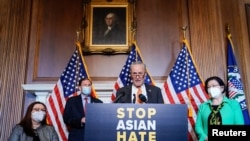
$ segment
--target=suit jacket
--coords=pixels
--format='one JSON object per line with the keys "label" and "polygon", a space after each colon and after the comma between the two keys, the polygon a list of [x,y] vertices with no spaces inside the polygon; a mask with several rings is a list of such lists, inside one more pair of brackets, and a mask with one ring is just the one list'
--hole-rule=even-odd
{"label": "suit jacket", "polygon": [[[82,118],[85,117],[85,113],[84,111],[82,99],[81,95],[73,97],[72,97],[67,100],[63,116],[64,123],[68,126],[69,134],[68,141],[80,141],[78,140],[84,141],[84,132],[85,124],[82,124],[81,121]],[[91,103],[103,103],[101,100],[91,97]]]}
{"label": "suit jacket", "polygon": [[105,31],[106,33],[107,28],[106,24],[104,27],[100,27],[100,29],[95,30],[93,33],[93,44],[126,44],[126,30],[117,25],[113,26],[111,30],[108,32],[106,36],[104,36]]}
{"label": "suit jacket", "polygon": [[125,34],[126,32],[121,30],[118,26],[119,25],[116,25],[112,27],[112,28],[104,38],[104,40],[103,40],[105,44],[125,44],[126,42]]}
{"label": "suit jacket", "polygon": [[[146,93],[147,97],[147,103],[162,103],[162,104],[164,103],[162,95],[161,90],[160,88],[152,85],[149,85],[145,84],[145,86],[147,94]],[[117,90],[116,97],[118,98],[119,96],[124,94],[124,96],[121,96],[117,102],[118,103],[132,103],[132,85],[128,86],[126,86],[121,88]]]}

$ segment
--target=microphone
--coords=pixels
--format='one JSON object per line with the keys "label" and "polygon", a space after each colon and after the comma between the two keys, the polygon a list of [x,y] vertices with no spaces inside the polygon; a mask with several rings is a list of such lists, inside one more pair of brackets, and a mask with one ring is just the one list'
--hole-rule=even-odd
{"label": "microphone", "polygon": [[121,92],[121,94],[117,97],[113,103],[117,103],[121,98],[122,97],[125,95],[125,92]]}
{"label": "microphone", "polygon": [[133,101],[131,102],[135,103],[136,99],[136,97],[134,93],[133,96]]}
{"label": "microphone", "polygon": [[147,99],[143,94],[139,94],[139,98],[142,102],[147,103]]}

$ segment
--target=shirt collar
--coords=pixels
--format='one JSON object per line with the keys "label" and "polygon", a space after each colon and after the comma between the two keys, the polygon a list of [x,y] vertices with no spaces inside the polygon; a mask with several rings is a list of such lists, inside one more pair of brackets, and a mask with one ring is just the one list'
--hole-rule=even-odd
{"label": "shirt collar", "polygon": [[[227,103],[229,102],[229,98],[225,96],[223,96],[223,98],[222,102]],[[210,99],[206,101],[206,103],[211,105],[212,104],[212,100]]]}

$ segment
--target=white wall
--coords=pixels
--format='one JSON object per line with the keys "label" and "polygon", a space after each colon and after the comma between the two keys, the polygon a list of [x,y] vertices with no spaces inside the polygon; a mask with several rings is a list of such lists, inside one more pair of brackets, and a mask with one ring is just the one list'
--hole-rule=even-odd
{"label": "white wall", "polygon": [[[23,84],[22,86],[26,94],[27,93],[31,93],[35,95],[36,97],[36,101],[40,101],[45,103],[47,98],[49,94],[52,90],[53,89],[55,84]],[[93,85],[99,98],[105,103],[110,103],[111,101],[111,95],[113,90],[114,82],[106,82],[100,83],[102,82],[94,83],[93,81]],[[157,86],[161,88],[163,84],[161,83],[156,83],[156,87]]]}

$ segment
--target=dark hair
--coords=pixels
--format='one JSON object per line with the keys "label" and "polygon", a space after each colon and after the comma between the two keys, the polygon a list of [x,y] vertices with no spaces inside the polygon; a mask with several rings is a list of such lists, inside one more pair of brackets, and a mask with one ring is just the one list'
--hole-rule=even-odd
{"label": "dark hair", "polygon": [[207,80],[205,82],[205,90],[208,94],[208,81],[209,83],[212,79],[213,80],[217,81],[219,85],[224,87],[223,91],[222,92],[223,94],[226,90],[226,86],[222,79],[220,77],[216,76],[214,76],[207,78]]}
{"label": "dark hair", "polygon": [[81,86],[82,81],[89,80],[92,86],[92,81],[88,78],[83,78],[79,80],[78,86]]}
{"label": "dark hair", "polygon": [[[32,122],[31,115],[33,108],[36,104],[40,104],[44,106],[47,111],[46,105],[44,103],[37,101],[32,103],[28,106],[26,113],[24,117],[20,122],[20,123],[18,124],[22,126],[24,131],[27,134],[25,135],[31,136],[35,133],[33,133]],[[41,125],[47,125],[46,120],[46,118],[45,118],[41,121]]]}

